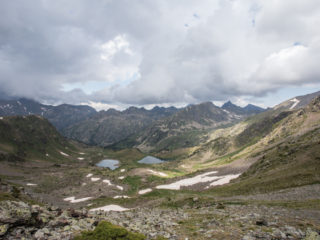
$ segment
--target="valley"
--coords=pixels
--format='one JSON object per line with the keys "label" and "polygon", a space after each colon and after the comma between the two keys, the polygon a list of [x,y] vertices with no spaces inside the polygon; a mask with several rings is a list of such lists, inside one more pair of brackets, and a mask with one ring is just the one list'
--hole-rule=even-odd
{"label": "valley", "polygon": [[[266,110],[250,106],[241,108],[229,102],[220,108],[210,103],[191,105],[181,109],[171,108],[155,108],[151,110],[130,108],[122,112],[114,110],[96,113],[85,117],[62,129],[55,125],[55,120],[46,120],[45,116],[21,113],[15,114],[21,116],[2,116],[0,120],[0,174],[1,180],[0,209],[5,217],[1,217],[1,236],[5,239],[12,239],[16,236],[40,239],[70,239],[84,230],[93,230],[99,221],[105,220],[133,231],[145,234],[148,239],[316,239],[320,230],[320,93],[297,97]],[[37,220],[22,220],[15,214],[11,204],[17,204],[23,209],[37,212]],[[41,214],[47,218],[40,223],[38,218]],[[96,165],[103,160],[107,160],[102,167]],[[27,221],[29,225],[25,226],[21,221]],[[52,221],[60,221],[56,226]]]}

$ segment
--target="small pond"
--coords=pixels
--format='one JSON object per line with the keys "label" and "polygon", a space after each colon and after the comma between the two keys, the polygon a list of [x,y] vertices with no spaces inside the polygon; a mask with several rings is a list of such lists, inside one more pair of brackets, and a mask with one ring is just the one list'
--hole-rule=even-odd
{"label": "small pond", "polygon": [[151,156],[147,156],[142,159],[138,161],[138,163],[149,164],[158,164],[164,162],[164,161],[155,157]]}
{"label": "small pond", "polygon": [[96,164],[96,166],[101,167],[108,168],[112,170],[113,170],[119,167],[119,162],[118,160],[108,159],[104,159],[106,160],[101,160],[100,162]]}

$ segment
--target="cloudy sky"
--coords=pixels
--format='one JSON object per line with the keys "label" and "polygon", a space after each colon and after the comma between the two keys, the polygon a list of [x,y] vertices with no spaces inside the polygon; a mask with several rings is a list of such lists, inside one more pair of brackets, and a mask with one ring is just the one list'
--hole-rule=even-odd
{"label": "cloudy sky", "polygon": [[55,104],[64,102],[74,104],[88,103],[98,108],[121,107],[132,105],[142,106],[163,105],[178,105],[207,101],[222,102],[230,99],[236,103],[243,105],[249,102],[265,106],[271,106],[281,101],[295,96],[320,90],[320,0],[182,0],[35,0],[31,1],[19,0],[2,0],[0,4],[0,97],[23,97],[32,98],[41,102]]}

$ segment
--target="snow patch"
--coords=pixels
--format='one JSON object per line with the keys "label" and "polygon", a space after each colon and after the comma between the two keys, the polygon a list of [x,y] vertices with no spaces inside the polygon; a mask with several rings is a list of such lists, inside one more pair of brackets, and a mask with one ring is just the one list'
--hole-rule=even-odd
{"label": "snow patch", "polygon": [[116,187],[120,190],[123,191],[124,188],[121,186],[117,185]]}
{"label": "snow patch", "polygon": [[125,198],[131,198],[129,196],[125,195],[118,195],[113,197],[114,199]]}
{"label": "snow patch", "polygon": [[28,186],[37,186],[37,184],[29,183],[25,184]]}
{"label": "snow patch", "polygon": [[92,197],[88,197],[84,198],[76,199],[75,198],[73,195],[72,197],[69,197],[62,200],[67,201],[71,203],[77,203],[85,201],[92,199]]}
{"label": "snow patch", "polygon": [[103,182],[109,184],[107,185],[112,186],[113,185],[110,180],[105,179],[104,181],[103,179]]}
{"label": "snow patch", "polygon": [[86,177],[88,178],[93,176],[93,174],[89,173]]}
{"label": "snow patch", "polygon": [[211,186],[216,186],[226,184],[230,182],[231,180],[236,178],[240,176],[242,174],[232,174],[228,175],[225,175],[220,179],[211,183],[210,184],[210,185],[205,188],[207,189]]}
{"label": "snow patch", "polygon": [[290,109],[294,109],[294,108],[300,101],[296,98],[289,100],[294,103],[290,108]]}
{"label": "snow patch", "polygon": [[79,153],[80,155],[84,155],[86,153],[80,152]]}
{"label": "snow patch", "polygon": [[121,169],[120,172],[125,172],[126,170],[125,169]]}
{"label": "snow patch", "polygon": [[126,177],[125,176],[122,176],[118,177],[118,179],[122,180]]}
{"label": "snow patch", "polygon": [[65,153],[60,151],[60,154],[65,156],[69,156],[69,155]]}
{"label": "snow patch", "polygon": [[50,154],[46,153],[46,157],[49,157],[49,155]]}
{"label": "snow patch", "polygon": [[105,205],[107,206],[91,209],[89,210],[91,211],[115,211],[120,212],[130,210],[130,209],[122,207],[118,205],[110,204],[112,205]]}
{"label": "snow patch", "polygon": [[240,174],[234,174],[218,176],[209,176],[217,173],[217,171],[213,171],[205,173],[195,176],[195,177],[183,179],[173,183],[165,185],[160,185],[155,188],[159,189],[180,190],[181,187],[185,187],[194,185],[199,183],[203,183],[210,182],[209,186],[213,186],[222,185],[228,183],[233,179],[237,178]]}
{"label": "snow patch", "polygon": [[183,186],[189,186],[194,185],[198,183],[211,182],[215,180],[220,179],[220,177],[216,176],[208,176],[217,173],[217,171],[212,171],[210,172],[209,172],[195,176],[195,177],[183,179],[173,183],[165,185],[160,185],[155,188],[159,189],[163,189],[178,190]]}
{"label": "snow patch", "polygon": [[229,114],[232,114],[230,112],[225,109],[222,109],[223,111]]}
{"label": "snow patch", "polygon": [[137,193],[141,195],[151,192],[153,190],[150,188],[145,189],[141,190]]}
{"label": "snow patch", "polygon": [[158,175],[164,177],[168,177],[168,175],[162,172],[156,171],[149,169],[148,170],[149,172],[155,175]]}
{"label": "snow patch", "polygon": [[84,160],[84,158],[80,157],[76,158],[79,160]]}
{"label": "snow patch", "polygon": [[91,178],[91,181],[94,182],[99,181],[101,179],[99,178]]}
{"label": "snow patch", "polygon": [[0,120],[3,120],[3,117],[0,117]]}

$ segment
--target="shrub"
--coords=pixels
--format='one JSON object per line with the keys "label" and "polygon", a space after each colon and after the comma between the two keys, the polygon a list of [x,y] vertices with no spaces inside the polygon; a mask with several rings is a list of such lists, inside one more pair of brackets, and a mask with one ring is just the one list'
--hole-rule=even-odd
{"label": "shrub", "polygon": [[75,237],[74,240],[143,240],[147,238],[143,235],[139,233],[135,233],[127,231],[125,228],[118,226],[112,224],[106,221],[101,221],[96,228],[92,231],[88,231],[82,232],[82,234],[78,236]]}

